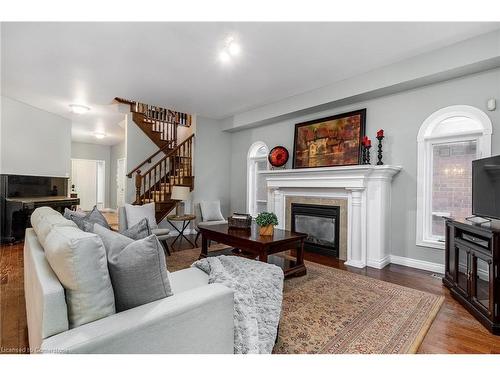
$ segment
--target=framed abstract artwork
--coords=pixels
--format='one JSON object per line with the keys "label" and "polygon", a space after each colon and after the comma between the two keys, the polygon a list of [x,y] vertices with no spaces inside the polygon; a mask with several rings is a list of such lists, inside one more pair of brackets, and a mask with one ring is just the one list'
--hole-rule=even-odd
{"label": "framed abstract artwork", "polygon": [[361,141],[365,134],[366,109],[354,111],[316,120],[309,121],[301,123],[295,125],[294,147],[293,158],[293,168],[307,168],[337,166],[354,165],[361,164]]}

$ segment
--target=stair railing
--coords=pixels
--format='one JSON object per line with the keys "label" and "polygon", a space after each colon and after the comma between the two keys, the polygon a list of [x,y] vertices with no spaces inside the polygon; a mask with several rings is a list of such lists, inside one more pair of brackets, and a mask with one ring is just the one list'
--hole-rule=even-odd
{"label": "stair railing", "polygon": [[194,185],[193,168],[192,163],[194,134],[178,145],[157,162],[148,170],[142,174],[140,168],[136,172],[135,180],[136,194],[136,199],[135,204],[142,204],[146,202],[163,202],[168,201],[174,185],[186,185],[193,189]]}
{"label": "stair railing", "polygon": [[128,178],[132,178],[134,172],[138,171],[141,167],[148,163],[151,163],[153,158],[163,152],[167,152],[172,149],[166,145],[165,146],[159,149],[159,150],[152,154],[142,162],[130,171],[127,175]]}

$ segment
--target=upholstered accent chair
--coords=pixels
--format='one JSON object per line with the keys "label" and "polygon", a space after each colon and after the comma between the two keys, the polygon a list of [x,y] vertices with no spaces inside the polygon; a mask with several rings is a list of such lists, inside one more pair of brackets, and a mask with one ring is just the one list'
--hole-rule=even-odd
{"label": "upholstered accent chair", "polygon": [[[170,230],[166,228],[159,228],[155,220],[154,223],[150,223],[151,232],[156,235],[156,236],[162,245],[166,254],[167,255],[171,255],[169,247],[167,241],[168,235],[170,232]],[[119,231],[121,232],[129,228],[129,220],[127,220],[127,215],[126,210],[124,206],[120,207],[118,212],[119,220]],[[153,207],[153,211],[152,215],[154,216],[154,206]]]}
{"label": "upholstered accent chair", "polygon": [[227,222],[222,215],[220,205],[220,201],[202,201],[194,204],[195,213],[196,217],[195,222],[195,227],[197,234],[195,240],[195,244],[198,245],[197,242],[200,234],[199,227],[215,225],[222,224],[227,224]]}

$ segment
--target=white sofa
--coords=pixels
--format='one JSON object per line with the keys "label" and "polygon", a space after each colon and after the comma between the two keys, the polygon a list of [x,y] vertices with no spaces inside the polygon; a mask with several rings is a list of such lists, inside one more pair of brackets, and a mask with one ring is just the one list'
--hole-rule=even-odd
{"label": "white sofa", "polygon": [[208,275],[195,267],[168,274],[174,295],[70,329],[69,328],[65,291],[46,259],[43,249],[34,230],[30,228],[26,230],[24,250],[24,263],[25,293],[30,351],[46,353],[234,353],[233,291],[220,284],[208,284]]}

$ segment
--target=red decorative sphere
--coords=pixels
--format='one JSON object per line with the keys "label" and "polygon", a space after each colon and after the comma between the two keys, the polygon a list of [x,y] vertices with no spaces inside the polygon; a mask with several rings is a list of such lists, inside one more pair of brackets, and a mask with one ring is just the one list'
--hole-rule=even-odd
{"label": "red decorative sphere", "polygon": [[284,166],[287,162],[289,158],[289,153],[287,149],[285,147],[281,146],[276,146],[269,152],[268,159],[270,164],[274,167],[280,167]]}

